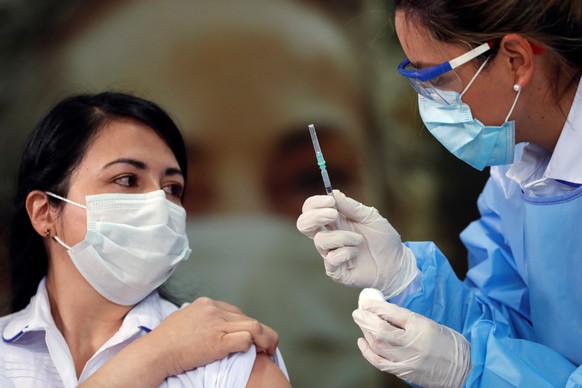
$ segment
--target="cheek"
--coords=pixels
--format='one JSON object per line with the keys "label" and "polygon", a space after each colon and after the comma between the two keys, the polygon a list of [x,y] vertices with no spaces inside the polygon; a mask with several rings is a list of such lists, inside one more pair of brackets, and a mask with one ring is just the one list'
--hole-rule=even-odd
{"label": "cheek", "polygon": [[484,77],[480,80],[476,80],[463,96],[462,101],[469,105],[473,117],[477,119],[485,125],[501,125],[505,119],[513,101],[509,98],[507,91],[500,87],[498,83],[488,77]]}
{"label": "cheek", "polygon": [[85,210],[80,208],[75,208],[71,205],[67,205],[62,211],[59,217],[59,226],[57,230],[57,235],[62,239],[70,246],[73,246],[82,241],[85,237],[87,229],[86,216]]}

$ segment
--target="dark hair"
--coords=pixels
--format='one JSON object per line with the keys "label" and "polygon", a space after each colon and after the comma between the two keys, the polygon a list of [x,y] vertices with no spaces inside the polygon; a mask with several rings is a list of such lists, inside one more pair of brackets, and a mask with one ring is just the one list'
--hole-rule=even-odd
{"label": "dark hair", "polygon": [[[101,128],[107,123],[126,118],[138,120],[154,130],[173,152],[185,177],[187,177],[187,160],[184,142],[178,128],[166,112],[154,103],[128,94],[113,92],[105,92],[98,94],[86,94],[71,96],[57,103],[38,124],[30,136],[21,157],[14,203],[14,213],[10,231],[10,240],[9,251],[11,263],[12,285],[12,296],[11,305],[12,311],[18,311],[25,307],[35,293],[41,279],[47,274],[48,260],[42,237],[33,229],[24,204],[28,195],[32,190],[50,191],[66,198],[68,192],[70,176],[83,159],[89,145]],[[62,202],[48,198],[57,206],[62,206]]]}
{"label": "dark hair", "polygon": [[471,48],[488,41],[501,38],[508,33],[520,33],[531,42],[547,48],[546,54],[552,67],[552,82],[555,86],[554,94],[558,99],[564,91],[557,89],[564,84],[566,89],[576,86],[582,74],[582,1],[578,0],[433,0],[393,0],[395,9],[404,12],[409,19],[413,19],[429,31],[435,39],[445,42],[464,45]]}

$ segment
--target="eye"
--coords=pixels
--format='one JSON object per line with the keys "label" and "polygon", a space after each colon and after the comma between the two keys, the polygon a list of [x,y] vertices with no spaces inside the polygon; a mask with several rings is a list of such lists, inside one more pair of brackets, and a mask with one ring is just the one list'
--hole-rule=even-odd
{"label": "eye", "polygon": [[162,189],[168,194],[177,198],[181,198],[184,190],[183,185],[175,183],[165,185]]}
{"label": "eye", "polygon": [[451,81],[451,77],[446,74],[445,72],[445,74],[438,76],[430,80],[430,83],[434,86],[443,86],[450,82]]}
{"label": "eye", "polygon": [[442,76],[438,76],[430,80],[430,83],[434,86],[439,86],[443,84],[443,78]]}
{"label": "eye", "polygon": [[433,87],[436,87],[441,89],[445,89],[456,80],[456,76],[450,72],[447,72],[428,81]]}
{"label": "eye", "polygon": [[119,185],[127,187],[133,187],[136,185],[137,181],[137,177],[134,175],[125,175],[115,179],[113,182]]}

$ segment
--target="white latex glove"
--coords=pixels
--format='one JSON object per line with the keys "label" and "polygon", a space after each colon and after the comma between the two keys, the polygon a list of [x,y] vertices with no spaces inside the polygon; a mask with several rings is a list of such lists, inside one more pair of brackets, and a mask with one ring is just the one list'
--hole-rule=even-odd
{"label": "white latex glove", "polygon": [[334,190],[332,195],[319,195],[310,197],[304,202],[302,212],[297,221],[297,227],[300,232],[313,239],[316,248],[324,259],[324,263],[327,275],[335,281],[350,286],[363,288],[372,287],[381,290],[387,299],[398,294],[408,286],[418,273],[415,256],[402,242],[400,236],[387,220],[381,216],[375,208],[368,207],[346,196],[338,190]]}
{"label": "white latex glove", "polygon": [[367,289],[360,296],[358,309],[353,312],[354,321],[360,326],[365,338],[358,338],[358,345],[364,357],[377,369],[391,373],[411,383],[424,387],[462,387],[471,367],[470,356],[470,344],[460,333],[425,317],[383,300],[380,292],[376,290],[377,296],[373,296]]}

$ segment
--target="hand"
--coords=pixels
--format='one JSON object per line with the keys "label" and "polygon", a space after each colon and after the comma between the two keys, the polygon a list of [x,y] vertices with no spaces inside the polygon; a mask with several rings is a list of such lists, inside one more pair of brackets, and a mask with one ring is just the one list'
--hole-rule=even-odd
{"label": "hand", "polygon": [[275,331],[254,319],[248,317],[237,307],[225,302],[216,301],[203,297],[197,299],[192,303],[168,316],[158,327],[148,334],[156,345],[165,356],[168,375],[174,375],[212,362],[221,359],[234,352],[247,351],[254,342],[257,352],[265,352],[271,356],[275,354],[279,338]]}
{"label": "hand", "polygon": [[79,386],[85,388],[98,388],[105,387],[112,388],[132,386],[147,387],[157,387],[167,378],[226,357],[229,353],[248,350],[254,341],[258,352],[265,352],[270,355],[275,354],[279,336],[272,329],[245,315],[236,307],[225,302],[217,301],[202,297],[167,317],[159,326],[146,335],[139,338],[124,348]]}
{"label": "hand", "polygon": [[338,190],[333,190],[333,196],[323,195],[313,196],[307,199],[303,206],[303,212],[297,220],[297,227],[301,233],[313,239],[316,248],[324,259],[324,263],[327,275],[335,281],[343,284],[362,288],[373,287],[381,290],[387,299],[396,295],[409,285],[417,274],[416,259],[413,254],[402,242],[400,236],[387,220],[381,216],[375,208],[368,207],[346,196]]}
{"label": "hand", "polygon": [[465,380],[471,367],[470,356],[470,344],[461,334],[447,327],[427,318],[388,302],[368,299],[370,300],[360,300],[358,309],[353,312],[354,321],[359,325],[365,337],[358,339],[358,345],[364,357],[375,367],[380,370],[391,373],[411,383],[424,387],[461,387]]}

